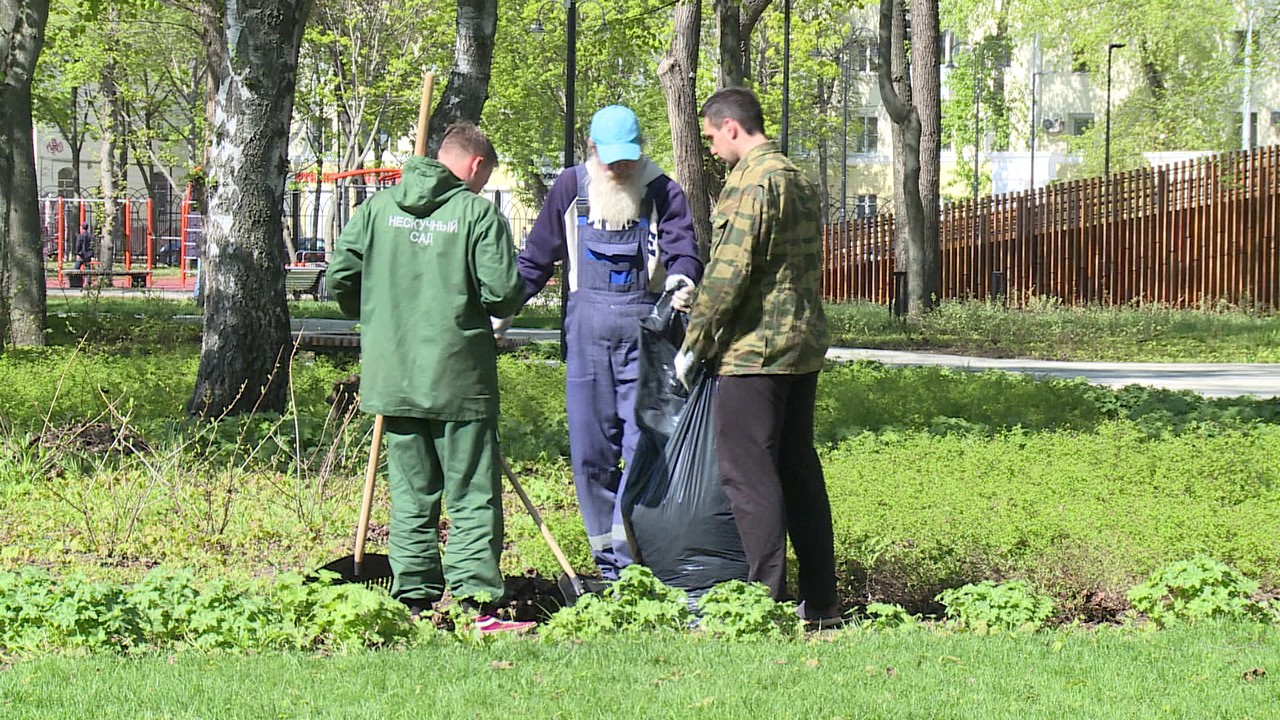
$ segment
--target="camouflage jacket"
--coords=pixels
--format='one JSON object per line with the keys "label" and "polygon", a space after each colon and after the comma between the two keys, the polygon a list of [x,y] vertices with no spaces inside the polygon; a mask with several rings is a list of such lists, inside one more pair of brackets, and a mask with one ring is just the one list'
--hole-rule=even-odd
{"label": "camouflage jacket", "polygon": [[770,141],[750,150],[729,173],[713,214],[711,257],[690,316],[684,347],[699,359],[706,359],[722,375],[777,374],[804,374],[820,370],[830,340],[821,300],[822,245],[820,224],[823,210],[816,186]]}

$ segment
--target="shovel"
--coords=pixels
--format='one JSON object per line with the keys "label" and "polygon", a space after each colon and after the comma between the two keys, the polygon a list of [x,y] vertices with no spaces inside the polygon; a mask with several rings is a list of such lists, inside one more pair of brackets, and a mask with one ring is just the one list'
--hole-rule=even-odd
{"label": "shovel", "polygon": [[539,512],[530,499],[504,457],[500,456],[502,470],[513,487],[553,553],[563,572],[556,584],[566,607],[574,605],[579,598],[585,595],[589,592],[574,570],[543,520]]}

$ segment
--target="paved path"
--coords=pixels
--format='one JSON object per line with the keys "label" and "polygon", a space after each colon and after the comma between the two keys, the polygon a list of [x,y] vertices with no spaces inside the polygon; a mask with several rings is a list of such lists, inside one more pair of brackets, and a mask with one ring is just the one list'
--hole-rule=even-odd
{"label": "paved path", "polygon": [[842,361],[871,360],[891,365],[914,366],[939,366],[978,371],[993,369],[1059,378],[1083,378],[1092,383],[1112,387],[1135,384],[1179,390],[1188,390],[1212,397],[1250,395],[1262,397],[1280,397],[1280,364],[1204,363],[1069,362],[1025,359],[995,359],[919,352],[840,348],[831,348],[827,357]]}
{"label": "paved path", "polygon": [[[831,348],[827,357],[838,361],[871,360],[894,366],[940,366],[966,370],[1000,370],[1061,378],[1083,378],[1092,383],[1112,387],[1136,384],[1178,390],[1188,390],[1212,397],[1250,395],[1262,397],[1280,397],[1280,364],[1199,363],[1068,362],[1025,359],[997,359],[919,352],[845,348]],[[295,319],[294,329],[319,333],[349,332],[353,323],[341,320]],[[513,328],[508,334],[509,338],[547,341],[558,341],[560,331]]]}

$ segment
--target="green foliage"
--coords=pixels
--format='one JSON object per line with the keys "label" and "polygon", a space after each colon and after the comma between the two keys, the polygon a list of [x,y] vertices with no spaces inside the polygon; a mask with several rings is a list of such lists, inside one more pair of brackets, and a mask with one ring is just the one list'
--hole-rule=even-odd
{"label": "green foliage", "polygon": [[861,623],[860,627],[871,630],[885,631],[901,629],[919,627],[919,617],[911,614],[900,605],[888,603],[869,603],[865,608],[866,619]]}
{"label": "green foliage", "polygon": [[1131,589],[1127,595],[1134,610],[1145,615],[1158,625],[1164,626],[1180,622],[1191,622],[1210,619],[1239,619],[1264,610],[1250,598],[1258,588],[1258,583],[1249,579],[1228,565],[1205,555],[1200,555],[1193,558],[1172,563],[1157,570],[1144,582]]}
{"label": "green foliage", "polygon": [[0,653],[76,648],[122,652],[187,648],[240,650],[348,648],[381,646],[407,639],[411,635],[407,609],[384,593],[359,586],[305,582],[300,575],[284,575],[265,588],[218,579],[199,586],[190,572],[153,571],[133,586],[90,580],[76,574],[57,580],[44,571],[26,570],[18,573],[0,572]]}
{"label": "green foliage", "polygon": [[715,586],[702,595],[697,602],[700,613],[699,627],[714,636],[735,640],[765,638],[778,639],[799,637],[803,631],[803,623],[798,616],[792,603],[778,603],[771,598],[766,587],[758,583],[747,583],[740,580],[732,580]]}
{"label": "green foliage", "polygon": [[529,460],[548,457],[568,456],[568,437],[564,395],[564,367],[560,362],[548,363],[537,359],[529,360],[504,355],[499,357],[498,365],[501,409],[499,428],[504,451],[512,460]]}
{"label": "green foliage", "polygon": [[944,605],[946,618],[955,628],[983,634],[990,632],[1036,631],[1053,615],[1053,602],[1049,597],[1037,593],[1025,581],[1011,581],[998,584],[991,581],[985,581],[946,590],[938,595],[937,600]]}
{"label": "green foliage", "polygon": [[1139,577],[1166,563],[1204,551],[1230,559],[1240,570],[1275,586],[1280,577],[1273,527],[1280,527],[1280,464],[1273,449],[1280,440],[1280,427],[1230,431],[1200,429],[1174,437],[1151,438],[1129,421],[1108,421],[1089,432],[1029,433],[1013,430],[986,437],[959,435],[941,437],[918,431],[860,435],[842,442],[823,462],[832,507],[838,559],[851,583],[850,595],[902,603],[914,612],[935,610],[930,600],[942,589],[984,579],[1025,578],[1054,596],[1064,617],[1109,618],[1125,608],[1124,593]]}
{"label": "green foliage", "polygon": [[611,585],[601,596],[589,595],[579,598],[575,605],[562,608],[542,628],[548,639],[588,639],[610,634],[664,631],[681,631],[687,629],[693,618],[685,593],[681,590],[668,587],[655,578],[651,570],[641,565],[631,565],[621,571],[619,580]]}

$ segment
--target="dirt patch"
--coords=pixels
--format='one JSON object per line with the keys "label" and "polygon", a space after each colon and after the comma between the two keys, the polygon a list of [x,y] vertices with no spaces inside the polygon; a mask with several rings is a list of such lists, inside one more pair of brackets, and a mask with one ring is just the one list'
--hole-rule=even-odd
{"label": "dirt patch", "polygon": [[127,427],[118,428],[103,422],[81,422],[62,427],[49,427],[32,439],[32,444],[51,449],[74,450],[97,455],[113,452],[123,455],[147,454],[153,452],[151,446],[139,435]]}

